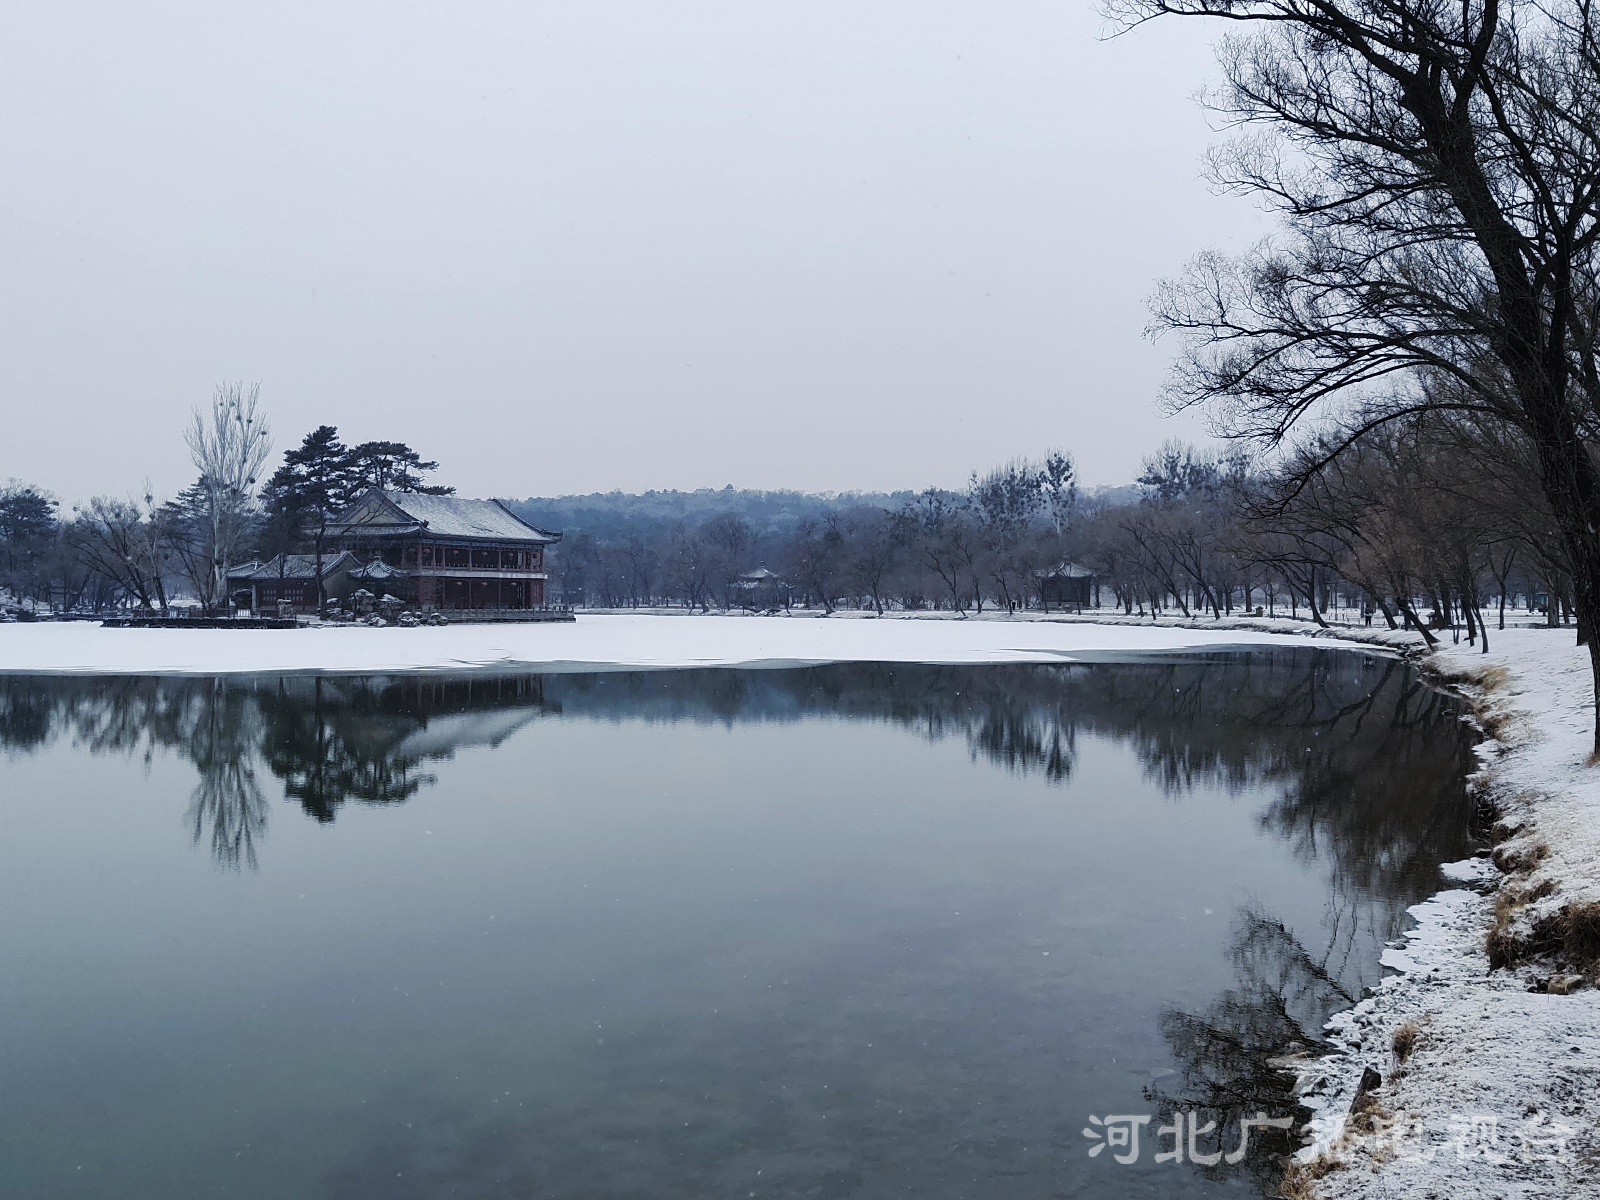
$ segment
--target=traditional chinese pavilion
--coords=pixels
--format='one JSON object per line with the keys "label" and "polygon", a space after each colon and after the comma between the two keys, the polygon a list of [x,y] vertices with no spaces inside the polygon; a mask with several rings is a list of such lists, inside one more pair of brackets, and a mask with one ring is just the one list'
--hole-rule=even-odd
{"label": "traditional chinese pavilion", "polygon": [[328,528],[325,545],[330,555],[347,550],[359,563],[349,577],[376,595],[391,594],[425,611],[458,612],[479,617],[495,613],[532,615],[545,610],[545,549],[560,540],[561,535],[537,529],[517,517],[497,501],[373,489],[340,512]]}
{"label": "traditional chinese pavilion", "polygon": [[[316,612],[318,603],[317,560],[313,554],[287,554],[275,557],[266,563],[252,562],[235,568],[228,573],[229,594],[239,605],[259,612],[270,611],[283,603],[296,612]],[[322,592],[334,603],[342,603],[353,588],[362,585],[349,582],[362,565],[349,553],[330,552],[323,555],[322,566]]]}
{"label": "traditional chinese pavilion", "polygon": [[1096,575],[1092,570],[1073,563],[1063,563],[1044,571],[1037,572],[1035,576],[1042,608],[1047,611],[1054,605],[1063,609],[1075,608],[1080,612],[1090,603],[1096,582]]}

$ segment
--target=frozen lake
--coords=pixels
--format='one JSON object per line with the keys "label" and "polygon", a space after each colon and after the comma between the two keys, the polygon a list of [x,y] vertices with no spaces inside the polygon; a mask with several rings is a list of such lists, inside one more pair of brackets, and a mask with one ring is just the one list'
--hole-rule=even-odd
{"label": "frozen lake", "polygon": [[[1405,908],[1438,888],[1437,865],[1469,854],[1469,732],[1452,705],[1396,661],[1323,650],[1260,648],[1091,665],[893,665],[460,676],[0,677],[0,1194],[44,1198],[315,1200],[568,1197],[1017,1198],[1260,1195],[1275,1168],[1260,1133],[1238,1166],[1154,1162],[1156,1128],[1184,1109],[1220,1123],[1233,1150],[1239,1113],[1293,1111],[1265,1058],[1305,1041],[1379,975],[1378,950],[1403,927]],[[1090,1117],[1150,1115],[1137,1164],[1091,1154]]]}

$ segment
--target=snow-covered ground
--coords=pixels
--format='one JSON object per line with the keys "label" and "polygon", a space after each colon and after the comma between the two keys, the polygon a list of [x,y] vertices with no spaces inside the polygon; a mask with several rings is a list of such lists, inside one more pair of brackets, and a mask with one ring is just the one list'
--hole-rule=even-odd
{"label": "snow-covered ground", "polygon": [[[1531,990],[1553,973],[1548,960],[1491,972],[1484,944],[1499,905],[1512,933],[1525,933],[1566,904],[1600,901],[1600,768],[1588,765],[1593,735],[1593,694],[1586,651],[1573,645],[1572,630],[1519,629],[1493,633],[1488,656],[1464,644],[1441,649],[1429,660],[1475,700],[1493,737],[1480,745],[1475,789],[1500,807],[1502,842],[1495,857],[1511,870],[1505,875],[1485,858],[1444,868],[1439,895],[1412,910],[1419,923],[1405,946],[1390,950],[1383,961],[1399,973],[1329,1027],[1337,1054],[1305,1067],[1300,1078],[1318,1115],[1298,1194],[1325,1197],[1448,1197],[1452,1199],[1600,1196],[1600,996],[1592,979],[1569,996]],[[1348,1119],[1357,1083],[1368,1066],[1383,1077],[1356,1120]],[[1415,1031],[1415,1049],[1402,1064],[1395,1053],[1395,1034],[1408,1025]]]}
{"label": "snow-covered ground", "polygon": [[0,671],[16,673],[205,674],[293,671],[372,672],[482,668],[641,668],[795,664],[852,661],[953,663],[1039,662],[1122,654],[1250,645],[1305,644],[1304,634],[1260,630],[1046,621],[879,619],[726,616],[582,615],[574,623],[472,624],[416,628],[348,626],[271,630],[105,628],[89,622],[0,624]]}

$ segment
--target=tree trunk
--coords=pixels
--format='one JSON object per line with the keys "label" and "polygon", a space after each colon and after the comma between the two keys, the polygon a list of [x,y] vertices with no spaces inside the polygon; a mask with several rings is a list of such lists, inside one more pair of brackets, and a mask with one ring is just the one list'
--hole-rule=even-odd
{"label": "tree trunk", "polygon": [[1408,626],[1416,629],[1423,638],[1425,643],[1430,649],[1438,644],[1438,639],[1434,634],[1417,615],[1411,601],[1401,601],[1397,599],[1397,604]]}
{"label": "tree trunk", "polygon": [[1535,447],[1539,455],[1542,488],[1554,511],[1566,546],[1571,569],[1576,614],[1579,618],[1580,643],[1589,646],[1595,705],[1593,716],[1595,752],[1600,753],[1600,639],[1586,636],[1589,624],[1600,612],[1600,471],[1575,429],[1569,412],[1552,398],[1550,405],[1530,405]]}
{"label": "tree trunk", "polygon": [[317,594],[317,610],[319,618],[326,619],[326,597],[323,576],[323,552],[325,533],[325,529],[319,526],[318,532],[314,540],[315,560],[314,568],[315,572],[315,582]]}
{"label": "tree trunk", "polygon": [[1306,593],[1309,607],[1313,621],[1321,628],[1328,628],[1327,624],[1318,608],[1317,599],[1318,587],[1315,568],[1309,569]]}

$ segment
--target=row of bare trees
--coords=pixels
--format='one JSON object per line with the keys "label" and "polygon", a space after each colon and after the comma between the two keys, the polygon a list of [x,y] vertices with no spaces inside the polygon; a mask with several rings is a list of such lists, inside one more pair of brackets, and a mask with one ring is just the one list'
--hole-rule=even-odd
{"label": "row of bare trees", "polygon": [[14,482],[0,489],[0,586],[15,599],[71,609],[101,609],[121,604],[157,611],[168,607],[170,586],[177,583],[209,608],[221,604],[229,569],[252,530],[260,474],[271,448],[270,431],[259,404],[259,387],[225,383],[217,388],[209,409],[195,409],[184,436],[199,475],[197,481],[169,503],[157,504],[147,484],[143,497],[97,496],[74,510],[70,520],[59,520],[57,500],[35,487]]}
{"label": "row of bare trees", "polygon": [[1147,494],[1138,504],[1091,514],[1073,541],[1122,611],[1229,614],[1239,609],[1303,616],[1324,625],[1336,603],[1365,620],[1418,631],[1431,643],[1440,627],[1460,627],[1486,650],[1488,625],[1504,628],[1509,604],[1537,605],[1552,625],[1573,609],[1573,576],[1558,529],[1525,461],[1526,448],[1486,442],[1494,431],[1456,414],[1419,414],[1368,431],[1323,463],[1318,442],[1268,470],[1251,470],[1243,460],[1170,445],[1148,460],[1142,480]]}
{"label": "row of bare trees", "polygon": [[[1595,677],[1595,746],[1600,745],[1600,389],[1600,9],[1587,0],[1104,0],[1108,15],[1128,33],[1150,20],[1199,20],[1227,33],[1217,42],[1223,82],[1208,98],[1220,123],[1239,132],[1209,160],[1213,183],[1276,214],[1280,233],[1240,254],[1204,253],[1155,299],[1156,329],[1178,334],[1184,349],[1169,393],[1173,406],[1205,408],[1228,433],[1272,447],[1289,462],[1289,499],[1307,490],[1341,498],[1367,473],[1382,473],[1387,431],[1411,423],[1448,459],[1450,442],[1464,471],[1504,480],[1515,504],[1543,509],[1516,520],[1514,536],[1492,527],[1467,534],[1435,524],[1427,552],[1473,614],[1471,545],[1559,560]],[[1315,538],[1358,543],[1348,554],[1373,579],[1396,570],[1385,558],[1417,530],[1399,529],[1373,539],[1316,527]],[[1449,502],[1427,494],[1424,507]]]}
{"label": "row of bare trees", "polygon": [[455,489],[429,483],[426,477],[438,467],[401,441],[371,441],[347,447],[333,426],[320,426],[284,455],[278,470],[263,478],[272,448],[270,429],[261,407],[258,386],[229,383],[218,386],[208,407],[195,409],[183,434],[197,473],[196,481],[170,500],[158,502],[148,484],[139,496],[98,495],[63,516],[58,501],[37,487],[15,482],[0,487],[0,599],[15,608],[98,612],[119,607],[161,613],[180,595],[212,613],[227,610],[229,573],[245,561],[305,550],[319,556],[330,516],[368,487],[447,494]]}
{"label": "row of bare trees", "polygon": [[98,496],[75,509],[67,520],[57,520],[58,503],[35,488],[13,483],[7,490],[14,496],[35,500],[47,517],[16,531],[0,528],[0,585],[15,603],[66,611],[100,611],[128,607],[155,612],[165,610],[179,595],[196,598],[206,608],[219,607],[228,570],[253,526],[245,525],[239,540],[217,539],[205,498],[196,485],[165,504],[157,504],[151,496],[123,498]]}
{"label": "row of bare trees", "polygon": [[147,483],[142,496],[95,496],[62,521],[57,500],[35,487],[15,482],[0,489],[0,585],[13,600],[72,610],[128,606],[155,611],[167,609],[173,590],[181,589],[209,609],[223,605],[228,573],[255,532],[260,476],[271,449],[271,435],[259,402],[259,387],[232,383],[218,386],[208,409],[194,409],[184,435],[199,478],[173,500],[158,504]]}
{"label": "row of bare trees", "polygon": [[677,605],[701,610],[806,606],[829,612],[841,605],[875,610],[935,608],[980,612],[991,607],[1015,612],[1035,602],[1039,574],[1064,561],[1079,500],[1074,463],[1059,449],[1034,462],[1018,459],[971,479],[965,491],[930,489],[892,504],[819,500],[812,511],[785,523],[760,525],[734,508],[702,520],[610,522],[604,527],[569,531],[556,562],[557,590],[573,603],[610,608]]}
{"label": "row of bare trees", "polygon": [[1170,442],[1146,458],[1136,495],[1085,499],[1075,492],[1070,459],[1055,453],[1038,465],[1019,460],[972,479],[965,492],[931,489],[889,505],[844,501],[784,527],[762,529],[732,510],[702,521],[579,531],[569,536],[557,561],[557,586],[571,602],[609,608],[674,605],[705,611],[772,608],[894,610],[1017,611],[1041,605],[1041,582],[1065,564],[1090,572],[1088,605],[1138,616],[1224,617],[1248,612],[1329,621],[1358,620],[1417,630],[1431,642],[1442,628],[1457,628],[1474,642],[1505,622],[1508,607],[1537,605],[1552,624],[1573,611],[1574,585],[1559,531],[1531,475],[1527,446],[1489,442],[1494,428],[1459,414],[1418,414],[1370,430],[1324,464],[1318,443],[1268,467],[1242,457]]}

